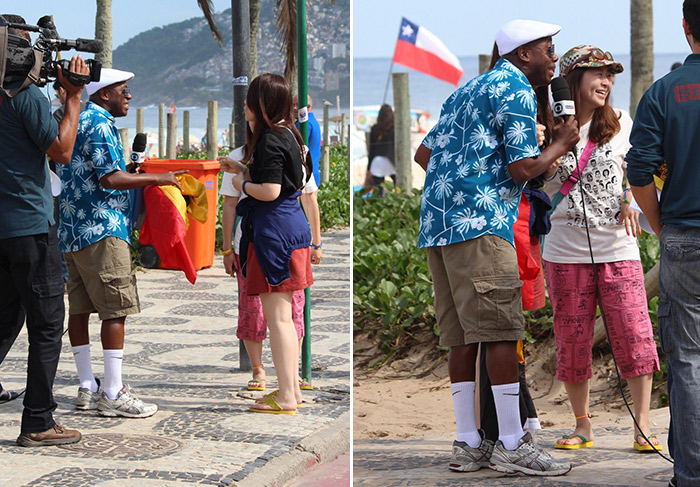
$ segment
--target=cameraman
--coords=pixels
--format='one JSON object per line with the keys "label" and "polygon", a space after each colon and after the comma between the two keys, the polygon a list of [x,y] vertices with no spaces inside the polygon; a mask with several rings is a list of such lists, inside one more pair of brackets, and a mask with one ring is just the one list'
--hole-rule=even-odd
{"label": "cameraman", "polygon": [[[0,206],[0,330],[0,341],[10,340],[26,309],[29,346],[26,390],[20,434],[16,442],[22,446],[43,446],[78,442],[81,437],[80,432],[63,428],[54,421],[52,413],[57,407],[52,390],[60,353],[64,319],[63,284],[46,155],[60,164],[69,164],[76,136],[82,87],[67,82],[59,66],[57,76],[67,93],[64,117],[59,125],[52,117],[48,100],[35,85],[31,85],[11,98],[0,92]],[[82,58],[78,56],[71,58],[69,71],[81,75],[89,75],[89,70]],[[8,22],[25,23],[22,17],[11,15],[3,15]],[[28,31],[9,29],[9,33],[29,39]],[[21,86],[20,82],[8,84],[9,89]]]}

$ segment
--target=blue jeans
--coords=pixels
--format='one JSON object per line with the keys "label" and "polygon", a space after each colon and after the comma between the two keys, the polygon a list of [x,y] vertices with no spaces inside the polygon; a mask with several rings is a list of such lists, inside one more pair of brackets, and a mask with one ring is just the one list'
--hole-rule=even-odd
{"label": "blue jeans", "polygon": [[700,485],[700,228],[683,228],[664,225],[661,234],[660,297],[657,314],[659,333],[662,348],[667,356],[672,383],[670,390],[670,405],[674,466],[678,487],[696,487]]}

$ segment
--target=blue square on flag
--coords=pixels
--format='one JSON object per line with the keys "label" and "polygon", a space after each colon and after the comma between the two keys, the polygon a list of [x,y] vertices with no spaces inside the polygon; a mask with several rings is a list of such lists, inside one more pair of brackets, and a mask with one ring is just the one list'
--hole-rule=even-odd
{"label": "blue square on flag", "polygon": [[399,35],[399,39],[410,43],[415,45],[419,26],[413,23],[409,21],[405,18],[402,18],[402,22]]}

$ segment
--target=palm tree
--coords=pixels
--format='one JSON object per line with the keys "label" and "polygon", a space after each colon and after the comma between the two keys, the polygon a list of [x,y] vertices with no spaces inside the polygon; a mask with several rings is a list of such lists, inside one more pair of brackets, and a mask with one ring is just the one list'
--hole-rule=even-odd
{"label": "palm tree", "polygon": [[645,91],[650,87],[653,82],[654,55],[653,50],[653,9],[652,0],[630,0],[630,16],[631,74],[630,105],[630,115],[634,117],[638,103]]}
{"label": "palm tree", "polygon": [[105,68],[112,68],[112,11],[111,13],[112,0],[97,0],[97,5],[95,23],[95,38],[102,41],[104,46],[102,52],[95,55],[95,60],[100,61]]}

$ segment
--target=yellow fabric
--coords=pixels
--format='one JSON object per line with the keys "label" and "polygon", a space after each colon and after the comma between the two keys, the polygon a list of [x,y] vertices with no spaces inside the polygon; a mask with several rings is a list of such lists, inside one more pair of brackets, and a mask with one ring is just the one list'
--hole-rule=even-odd
{"label": "yellow fabric", "polygon": [[201,223],[207,222],[208,203],[205,185],[194,177],[188,174],[176,175],[178,181],[182,188],[182,194],[190,196],[189,202],[187,206],[187,212],[196,220]]}
{"label": "yellow fabric", "polygon": [[[201,223],[207,222],[208,203],[205,185],[194,177],[188,174],[182,174],[175,177],[182,188],[182,193],[177,187],[169,185],[163,185],[159,187],[176,208],[185,222],[187,228],[189,228],[189,220],[186,214],[190,214],[193,218]],[[186,201],[183,195],[189,196],[189,202]]]}
{"label": "yellow fabric", "polygon": [[517,345],[517,352],[518,362],[520,363],[524,363],[523,346],[523,340],[518,340]]}

